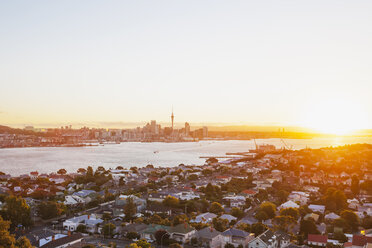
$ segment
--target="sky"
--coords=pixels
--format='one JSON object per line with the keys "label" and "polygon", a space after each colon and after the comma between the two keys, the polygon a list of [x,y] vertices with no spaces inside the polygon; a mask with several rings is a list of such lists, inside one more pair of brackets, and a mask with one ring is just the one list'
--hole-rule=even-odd
{"label": "sky", "polygon": [[0,124],[14,126],[32,125],[36,126],[69,124],[106,125],[113,123],[139,123],[154,119],[168,123],[173,106],[176,122],[237,124],[242,125],[292,125],[316,128],[326,131],[372,128],[372,1],[346,1],[340,0],[316,1],[206,1],[194,0],[180,1],[98,1],[92,0],[72,1],[0,1]]}

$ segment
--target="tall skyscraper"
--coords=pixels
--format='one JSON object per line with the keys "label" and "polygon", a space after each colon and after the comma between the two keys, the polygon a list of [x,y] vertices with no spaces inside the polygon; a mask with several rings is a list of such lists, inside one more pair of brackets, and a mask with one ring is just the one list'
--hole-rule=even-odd
{"label": "tall skyscraper", "polygon": [[174,128],[174,120],[173,107],[172,108],[171,120],[172,126],[172,132]]}
{"label": "tall skyscraper", "polygon": [[185,135],[187,138],[190,134],[190,124],[187,122],[185,122]]}

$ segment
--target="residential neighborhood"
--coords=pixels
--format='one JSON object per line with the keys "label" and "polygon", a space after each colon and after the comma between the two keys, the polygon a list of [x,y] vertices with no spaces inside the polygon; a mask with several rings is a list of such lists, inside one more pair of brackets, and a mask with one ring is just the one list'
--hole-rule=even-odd
{"label": "residential neighborhood", "polygon": [[316,149],[288,150],[273,150],[255,153],[253,157],[223,161],[211,157],[202,165],[180,165],[173,167],[155,167],[151,165],[127,168],[122,164],[114,168],[95,167],[81,168],[74,172],[68,172],[62,168],[55,173],[41,174],[36,171],[16,177],[0,173],[0,222],[8,226],[9,235],[20,242],[26,240],[30,243],[30,247],[199,247],[222,248],[239,247],[250,248],[309,247],[349,247],[366,248],[372,245],[372,145],[351,145]]}

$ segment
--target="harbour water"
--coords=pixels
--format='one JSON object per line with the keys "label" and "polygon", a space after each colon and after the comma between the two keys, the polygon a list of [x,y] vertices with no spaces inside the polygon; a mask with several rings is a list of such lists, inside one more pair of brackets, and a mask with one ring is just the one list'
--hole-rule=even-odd
{"label": "harbour water", "polygon": [[[75,172],[79,168],[103,166],[107,169],[116,167],[120,165],[128,168],[134,166],[141,167],[151,164],[158,166],[170,167],[182,164],[203,164],[205,160],[198,157],[201,156],[223,156],[228,152],[245,152],[250,149],[254,149],[255,145],[253,140],[237,141],[239,140],[217,141],[211,141],[177,143],[146,143],[132,142],[117,144],[110,144],[97,146],[77,147],[50,147],[18,148],[0,149],[0,171],[10,174],[14,176],[35,171],[42,173],[47,172],[54,172],[61,168],[65,168],[69,172]],[[360,143],[367,143],[372,144],[372,137],[339,137],[335,138],[292,139],[286,139],[285,143],[293,149],[314,148]],[[273,144],[278,148],[283,147],[283,142],[279,139],[258,139],[256,144]]]}

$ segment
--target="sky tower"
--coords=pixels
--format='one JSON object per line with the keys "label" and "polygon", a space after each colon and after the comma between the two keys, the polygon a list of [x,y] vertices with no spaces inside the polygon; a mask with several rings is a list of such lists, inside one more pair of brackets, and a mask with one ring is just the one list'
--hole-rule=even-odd
{"label": "sky tower", "polygon": [[171,120],[172,126],[172,130],[173,132],[174,124],[174,120],[173,107],[172,108]]}

